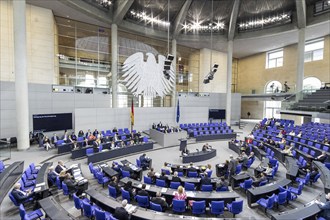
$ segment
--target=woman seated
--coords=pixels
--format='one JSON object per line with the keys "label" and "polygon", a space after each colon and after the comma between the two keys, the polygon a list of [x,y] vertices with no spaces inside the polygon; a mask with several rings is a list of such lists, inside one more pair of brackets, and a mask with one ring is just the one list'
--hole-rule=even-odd
{"label": "woman seated", "polygon": [[174,197],[174,199],[179,200],[186,200],[187,196],[183,187],[181,186],[179,186],[177,192],[175,192]]}
{"label": "woman seated", "polygon": [[47,151],[52,148],[50,142],[51,144],[50,138],[49,140],[48,136],[45,136],[43,141],[44,145],[44,147],[45,147]]}

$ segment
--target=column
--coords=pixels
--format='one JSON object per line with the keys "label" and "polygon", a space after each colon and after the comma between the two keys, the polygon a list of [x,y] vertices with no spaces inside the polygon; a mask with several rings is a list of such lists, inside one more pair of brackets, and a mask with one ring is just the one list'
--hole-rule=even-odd
{"label": "column", "polygon": [[118,62],[118,31],[117,26],[116,24],[112,24],[111,27],[111,57],[112,55],[111,64],[112,83],[112,106],[113,108],[117,108],[118,106],[117,101],[118,103],[117,88],[117,80]]}
{"label": "column", "polygon": [[232,75],[232,63],[233,45],[233,41],[231,40],[228,41],[227,56],[227,79],[226,104],[226,122],[228,126],[231,124],[231,93]]}
{"label": "column", "polygon": [[[303,89],[304,70],[304,58],[305,40],[305,28],[300,28],[302,29],[299,29],[298,49],[297,59],[297,63],[296,82],[296,93],[302,91]],[[296,99],[297,100],[301,97],[297,94]]]}
{"label": "column", "polygon": [[173,62],[172,60],[172,65],[174,69],[174,74],[175,76],[173,89],[171,102],[171,106],[174,107],[176,106],[176,68],[177,52],[177,44],[175,39],[173,39],[172,42],[172,52],[171,52],[174,57]]}
{"label": "column", "polygon": [[22,0],[20,1],[13,1],[13,15],[14,37],[14,54],[15,76],[15,83],[16,105],[16,114],[17,136],[17,150],[25,150],[30,147],[29,138],[29,115],[28,92],[27,65],[27,57],[26,34],[26,0]]}

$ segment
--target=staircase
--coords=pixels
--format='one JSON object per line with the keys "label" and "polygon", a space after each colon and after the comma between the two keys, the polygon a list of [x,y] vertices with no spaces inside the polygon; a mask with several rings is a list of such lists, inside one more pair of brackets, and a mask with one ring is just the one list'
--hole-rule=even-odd
{"label": "staircase", "polygon": [[330,113],[330,89],[320,89],[310,94],[305,96],[304,98],[293,104],[290,107],[291,110],[310,111],[323,112]]}

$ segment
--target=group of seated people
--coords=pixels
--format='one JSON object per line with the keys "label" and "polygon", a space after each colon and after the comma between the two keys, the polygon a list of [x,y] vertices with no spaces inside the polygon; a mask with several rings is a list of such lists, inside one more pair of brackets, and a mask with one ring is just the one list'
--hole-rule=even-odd
{"label": "group of seated people", "polygon": [[159,122],[156,126],[156,123],[153,123],[152,128],[165,133],[169,133],[180,132],[181,130],[181,128],[177,126],[178,127],[171,126],[171,128],[168,124],[164,125],[163,126],[162,122]]}

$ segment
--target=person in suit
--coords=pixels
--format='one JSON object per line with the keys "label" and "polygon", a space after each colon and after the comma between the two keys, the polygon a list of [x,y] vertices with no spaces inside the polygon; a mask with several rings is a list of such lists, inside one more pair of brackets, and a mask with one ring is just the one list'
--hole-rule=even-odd
{"label": "person in suit", "polygon": [[245,152],[241,152],[243,153],[238,158],[239,163],[242,163],[242,166],[246,169],[247,169],[247,165],[246,167],[248,161],[248,157]]}
{"label": "person in suit", "polygon": [[146,184],[142,184],[141,191],[140,189],[137,193],[137,195],[141,196],[145,196],[149,197],[149,193],[145,190],[146,188]]}
{"label": "person in suit", "polygon": [[231,154],[230,157],[230,159],[228,167],[229,179],[230,182],[231,180],[231,176],[235,175],[237,164],[237,160],[235,159],[234,158]]}
{"label": "person in suit", "polygon": [[11,192],[16,201],[20,204],[27,200],[35,196],[34,192],[30,191],[32,190],[30,189],[26,191],[21,190],[20,187],[21,189],[21,185],[20,183],[16,183],[13,188],[12,192]]}
{"label": "person in suit", "polygon": [[99,132],[96,128],[93,133],[93,134],[96,138],[99,134]]}
{"label": "person in suit", "polygon": [[59,176],[59,174],[54,171],[54,167],[52,165],[50,168],[49,166],[48,175],[48,180],[49,180],[48,182],[52,183],[50,184],[51,186],[53,182],[54,184],[56,181],[57,176]]}
{"label": "person in suit", "polygon": [[166,181],[165,182],[167,186],[168,184],[168,178],[165,173],[166,172],[162,172],[158,179]]}
{"label": "person in suit", "polygon": [[313,170],[310,175],[310,179],[312,180],[316,177],[315,176],[319,174],[319,171],[317,167],[314,167]]}
{"label": "person in suit", "polygon": [[118,130],[115,126],[112,131],[113,133],[117,133],[118,131]]}
{"label": "person in suit", "polygon": [[203,145],[202,150],[203,151],[207,151],[213,148],[207,143]]}
{"label": "person in suit", "polygon": [[156,179],[156,175],[155,174],[157,173],[154,172],[154,168],[150,168],[150,170],[147,174],[147,176],[151,178],[153,184],[154,182],[155,184]]}
{"label": "person in suit", "polygon": [[134,188],[133,190],[132,183],[132,181],[129,181],[125,184],[124,189],[124,190],[129,192],[131,198],[133,198],[136,192]]}
{"label": "person in suit", "polygon": [[189,154],[189,149],[188,151],[187,146],[182,150],[181,155],[184,156],[185,156]]}
{"label": "person in suit", "polygon": [[267,178],[264,173],[261,173],[259,178],[257,178],[253,177],[253,186],[258,187],[260,183],[261,182],[267,180]]}
{"label": "person in suit", "polygon": [[74,181],[69,173],[67,173],[65,178],[63,182],[67,185],[68,189],[70,194],[76,192],[76,195],[79,197],[83,192],[83,188],[79,186],[78,186],[77,182]]}
{"label": "person in suit", "polygon": [[326,151],[322,151],[322,154],[317,157],[316,158],[315,160],[319,161],[323,163],[324,163],[327,158],[327,156]]}
{"label": "person in suit", "polygon": [[114,214],[113,215],[116,219],[125,220],[129,220],[129,214],[126,210],[125,208],[127,204],[127,200],[126,199],[122,201],[122,205],[121,207],[117,207],[115,210]]}
{"label": "person in suit", "polygon": [[171,182],[177,182],[181,183],[181,180],[179,176],[178,178],[178,173],[179,172],[175,171],[172,178]]}
{"label": "person in suit", "polygon": [[55,134],[57,133],[54,133],[52,139],[51,137],[51,142],[54,146],[56,143],[59,139],[59,137]]}
{"label": "person in suit", "polygon": [[318,217],[321,217],[325,219],[330,219],[330,193],[329,193],[325,196],[326,198],[326,202],[324,203],[319,200],[314,201],[318,204],[318,205],[321,210],[319,214],[318,213]]}
{"label": "person in suit", "polygon": [[110,183],[109,181],[109,186],[111,186],[115,188],[118,196],[120,192],[120,187],[118,185],[118,178],[115,176],[114,175],[111,179]]}
{"label": "person in suit", "polygon": [[201,173],[201,178],[199,183],[200,185],[200,189],[202,186],[203,185],[212,185],[211,182],[211,178],[208,177],[207,173],[203,173],[202,175]]}
{"label": "person in suit", "polygon": [[99,139],[95,139],[97,140],[93,141],[93,147],[94,153],[95,153],[99,152],[99,147],[101,143],[101,140]]}
{"label": "person in suit", "polygon": [[228,183],[225,179],[223,175],[221,178],[220,176],[220,180],[216,182],[216,189],[220,189],[222,187],[228,187],[229,184]]}
{"label": "person in suit", "polygon": [[186,170],[189,172],[195,172],[198,170],[194,167],[193,163],[190,163],[189,168]]}
{"label": "person in suit", "polygon": [[151,201],[152,202],[156,204],[157,204],[161,205],[163,213],[164,212],[165,212],[168,207],[168,205],[165,199],[166,198],[161,197],[161,193],[159,190],[156,194],[156,197],[152,198]]}
{"label": "person in suit", "polygon": [[57,173],[61,173],[62,170],[66,170],[67,169],[63,162],[64,161],[59,160],[58,163],[58,164],[55,169],[56,174]]}
{"label": "person in suit", "polygon": [[143,154],[139,157],[140,163],[141,161],[141,166],[143,170],[149,169],[150,163],[150,158],[146,157],[146,154],[145,153]]}
{"label": "person in suit", "polygon": [[87,140],[88,138],[89,140],[89,136],[93,134],[92,133],[89,128],[88,131],[87,131],[85,136]]}

